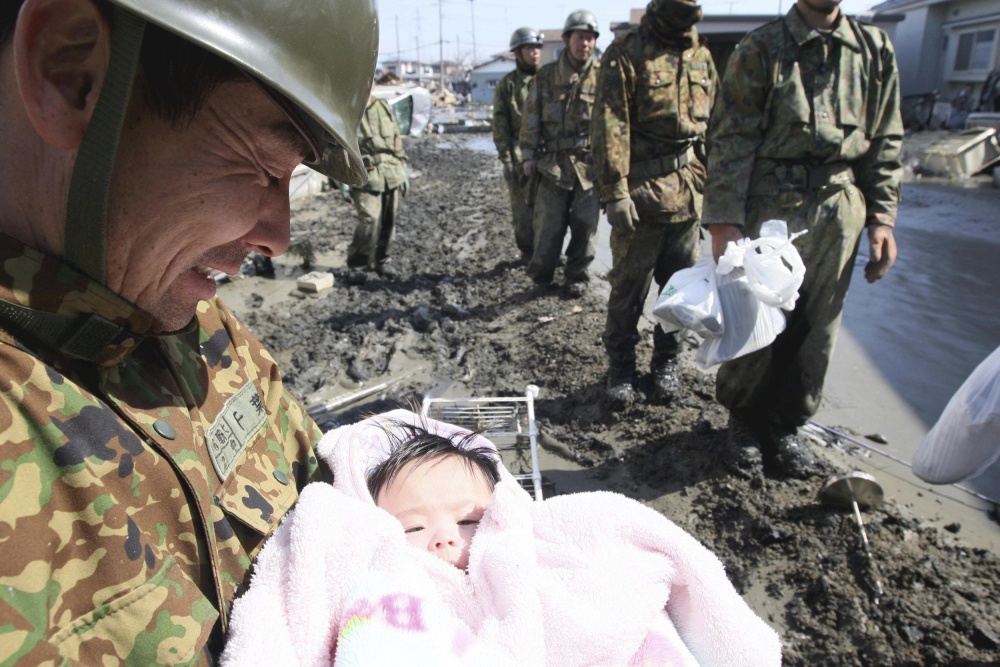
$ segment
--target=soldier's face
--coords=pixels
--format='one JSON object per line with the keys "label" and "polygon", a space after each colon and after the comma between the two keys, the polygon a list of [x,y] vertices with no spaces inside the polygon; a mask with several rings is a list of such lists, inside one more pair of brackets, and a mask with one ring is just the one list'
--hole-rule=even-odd
{"label": "soldier's face", "polygon": [[798,0],[798,3],[806,8],[819,13],[828,15],[836,12],[842,0]]}
{"label": "soldier's face", "polygon": [[213,268],[234,275],[250,250],[271,256],[283,253],[289,241],[289,183],[292,171],[302,160],[308,146],[284,115],[253,83],[225,83],[216,89],[191,121],[176,127],[148,113],[130,111],[118,153],[110,198],[107,237],[107,283],[111,289],[156,317],[165,332],[182,328],[194,314],[199,301],[214,297],[216,284],[209,274]]}
{"label": "soldier's face", "polygon": [[519,48],[518,51],[518,55],[523,63],[529,66],[537,66],[540,62],[542,48],[537,45],[527,45]]}
{"label": "soldier's face", "polygon": [[568,43],[568,47],[573,58],[578,61],[585,61],[589,58],[593,51],[596,43],[597,35],[591,31],[585,31],[575,30],[570,33]]}

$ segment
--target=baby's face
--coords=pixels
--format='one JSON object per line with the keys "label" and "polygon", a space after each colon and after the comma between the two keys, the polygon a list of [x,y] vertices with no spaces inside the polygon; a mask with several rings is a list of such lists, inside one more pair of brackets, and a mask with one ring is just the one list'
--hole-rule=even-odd
{"label": "baby's face", "polygon": [[437,459],[418,465],[410,464],[403,468],[399,475],[379,493],[377,504],[398,519],[405,531],[409,542],[463,570],[468,566],[470,544],[492,495],[488,483],[478,468],[472,469],[461,458],[450,456]]}

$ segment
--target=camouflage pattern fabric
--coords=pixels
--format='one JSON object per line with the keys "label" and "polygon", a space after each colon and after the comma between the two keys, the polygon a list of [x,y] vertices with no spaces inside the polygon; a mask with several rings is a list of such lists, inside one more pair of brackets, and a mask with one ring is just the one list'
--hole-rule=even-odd
{"label": "camouflage pattern fabric", "polygon": [[[644,27],[611,44],[603,57],[592,125],[593,148],[599,193],[605,203],[631,196],[640,218],[633,232],[613,228],[611,239],[613,266],[607,277],[611,286],[603,341],[610,361],[621,366],[634,364],[639,321],[653,278],[661,290],[674,272],[693,265],[699,253],[699,221],[706,170],[696,155],[704,152],[697,149],[689,164],[667,173],[631,175],[631,165],[686,152],[695,145],[701,148],[718,88],[718,75],[709,50],[700,42],[695,27],[688,28],[670,45],[656,38]],[[665,334],[657,323],[654,332],[654,362],[660,362],[677,355],[679,345],[677,333]]]}
{"label": "camouflage pattern fabric", "polygon": [[507,179],[512,211],[512,221],[517,247],[524,253],[530,254],[533,248],[533,234],[529,212],[529,180],[523,176],[521,153],[518,142],[524,107],[533,76],[516,69],[504,76],[497,85],[495,91],[492,124],[493,139],[501,162],[512,163],[511,178]]}
{"label": "camouflage pattern fabric", "polygon": [[11,333],[15,324],[0,328],[0,664],[134,664],[208,664],[208,637],[222,638],[232,601],[245,584],[254,556],[297,498],[299,490],[319,472],[313,448],[321,434],[302,408],[284,389],[274,360],[220,301],[200,302],[194,325],[181,334],[144,336],[153,324],[149,316],[68,267],[3,235],[0,239],[0,300],[40,311],[70,315],[98,314],[128,329],[128,335],[104,349],[96,362],[72,360]]}
{"label": "camouflage pattern fabric", "polygon": [[900,110],[898,71],[892,45],[883,31],[842,16],[828,38],[807,25],[794,5],[785,17],[762,26],[745,37],[729,60],[719,102],[714,111],[708,138],[710,158],[703,223],[745,224],[752,189],[760,196],[776,196],[788,191],[793,199],[798,188],[780,172],[786,165],[849,163],[867,203],[866,220],[892,226],[898,205],[901,174],[899,158],[903,132]]}
{"label": "camouflage pattern fabric", "polygon": [[547,179],[540,179],[535,201],[534,226],[534,251],[527,268],[528,275],[537,283],[547,284],[551,282],[561,253],[566,232],[570,231],[571,238],[566,250],[566,262],[564,273],[566,283],[589,282],[588,268],[596,255],[596,234],[600,211],[600,204],[596,191],[592,188],[584,190],[579,184],[571,192],[555,185]]}
{"label": "camouflage pattern fabric", "polygon": [[518,143],[527,96],[534,76],[516,68],[501,78],[495,89],[494,100],[494,109],[491,123],[493,139],[501,162],[512,162],[516,168],[521,162],[521,153]]}
{"label": "camouflage pattern fabric", "polygon": [[[539,179],[532,219],[534,250],[526,272],[537,283],[547,283],[552,281],[567,228],[571,233],[565,275],[567,283],[589,281],[587,270],[596,253],[596,232],[600,213],[599,200],[591,179],[590,124],[599,67],[592,57],[575,71],[569,62],[568,49],[564,49],[558,61],[540,67],[528,93],[519,141],[523,160],[535,160]],[[563,142],[567,148],[553,148],[553,142]]]}
{"label": "camouflage pattern fabric", "polygon": [[372,192],[381,192],[401,187],[407,179],[405,164],[407,160],[398,126],[391,106],[384,100],[372,96],[367,106],[359,128],[359,145],[363,160],[368,171],[369,181],[362,189]]}
{"label": "camouflage pattern fabric", "polygon": [[592,124],[593,151],[596,177],[602,201],[609,202],[631,196],[640,215],[651,222],[686,222],[700,217],[704,166],[696,159],[678,171],[641,178],[630,177],[630,165],[680,153],[704,140],[707,125],[718,90],[718,75],[710,53],[699,41],[695,29],[691,27],[693,46],[686,49],[666,45],[641,31],[611,44],[603,56]]}
{"label": "camouflage pattern fabric", "polygon": [[[519,141],[523,160],[536,160],[539,173],[564,190],[571,191],[579,184],[585,191],[593,187],[591,174],[590,139],[590,126],[598,75],[600,65],[591,58],[575,71],[569,61],[568,49],[564,49],[557,61],[540,67],[532,82],[525,104]],[[577,142],[575,147],[558,150],[550,150],[551,141]]]}
{"label": "camouflage pattern fabric", "polygon": [[[788,326],[771,347],[722,365],[717,375],[717,396],[724,405],[788,426],[802,425],[817,409],[836,337],[860,235],[866,224],[895,224],[901,174],[899,155],[903,131],[899,109],[899,81],[894,52],[884,32],[842,15],[828,36],[808,27],[794,6],[786,16],[747,35],[730,59],[709,132],[709,165],[704,222],[741,225],[746,236],[758,236],[761,223],[771,218],[786,219],[790,232],[806,229],[810,232],[796,242],[808,271],[794,312],[788,316]],[[807,174],[812,166],[849,163],[857,185],[842,172],[823,189],[810,189]]]}
{"label": "camouflage pattern fabric", "polygon": [[[667,224],[647,223],[641,220],[632,232],[614,227],[611,232],[611,245],[613,266],[607,277],[611,287],[605,328],[602,337],[610,362],[620,366],[631,365],[635,363],[635,347],[640,339],[638,325],[653,278],[661,288],[677,270],[692,266],[698,257],[700,245],[700,226],[696,218],[685,223]],[[675,357],[679,350],[680,344],[677,332],[665,333],[657,323],[654,329],[654,363]]]}
{"label": "camouflage pattern fabric", "polygon": [[348,249],[347,261],[348,267],[366,267],[375,269],[390,257],[392,245],[395,235],[395,223],[400,201],[400,190],[396,188],[379,193],[373,193],[362,190],[351,190],[351,196],[359,219]]}

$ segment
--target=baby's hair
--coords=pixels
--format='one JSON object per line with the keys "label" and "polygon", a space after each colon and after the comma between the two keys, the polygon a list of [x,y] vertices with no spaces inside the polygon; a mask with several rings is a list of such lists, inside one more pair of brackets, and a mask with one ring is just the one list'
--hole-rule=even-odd
{"label": "baby's hair", "polygon": [[498,454],[495,449],[487,446],[468,446],[480,433],[467,432],[455,441],[448,437],[431,433],[425,425],[408,423],[398,420],[391,420],[383,424],[390,440],[391,450],[389,456],[372,470],[367,479],[367,486],[373,498],[377,502],[379,493],[401,474],[404,468],[411,462],[418,466],[424,463],[447,457],[463,458],[470,472],[479,469],[492,491],[500,479]]}

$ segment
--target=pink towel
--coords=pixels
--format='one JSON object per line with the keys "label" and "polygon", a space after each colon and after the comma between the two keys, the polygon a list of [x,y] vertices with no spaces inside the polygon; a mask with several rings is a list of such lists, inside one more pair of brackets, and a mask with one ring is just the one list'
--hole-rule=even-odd
{"label": "pink towel", "polygon": [[[375,505],[364,479],[387,454],[389,420],[419,423],[442,435],[465,434],[463,430],[404,411],[394,411],[326,434],[317,451],[334,469],[335,485],[311,484],[261,552],[249,590],[234,605],[223,665],[331,665],[342,667],[382,665],[615,666],[631,665],[685,667],[773,667],[781,664],[779,636],[751,610],[731,586],[717,557],[656,511],[618,494],[603,492],[565,495],[534,503],[505,470],[471,546],[467,574],[407,543],[398,521]],[[470,446],[490,444],[479,437]]]}

